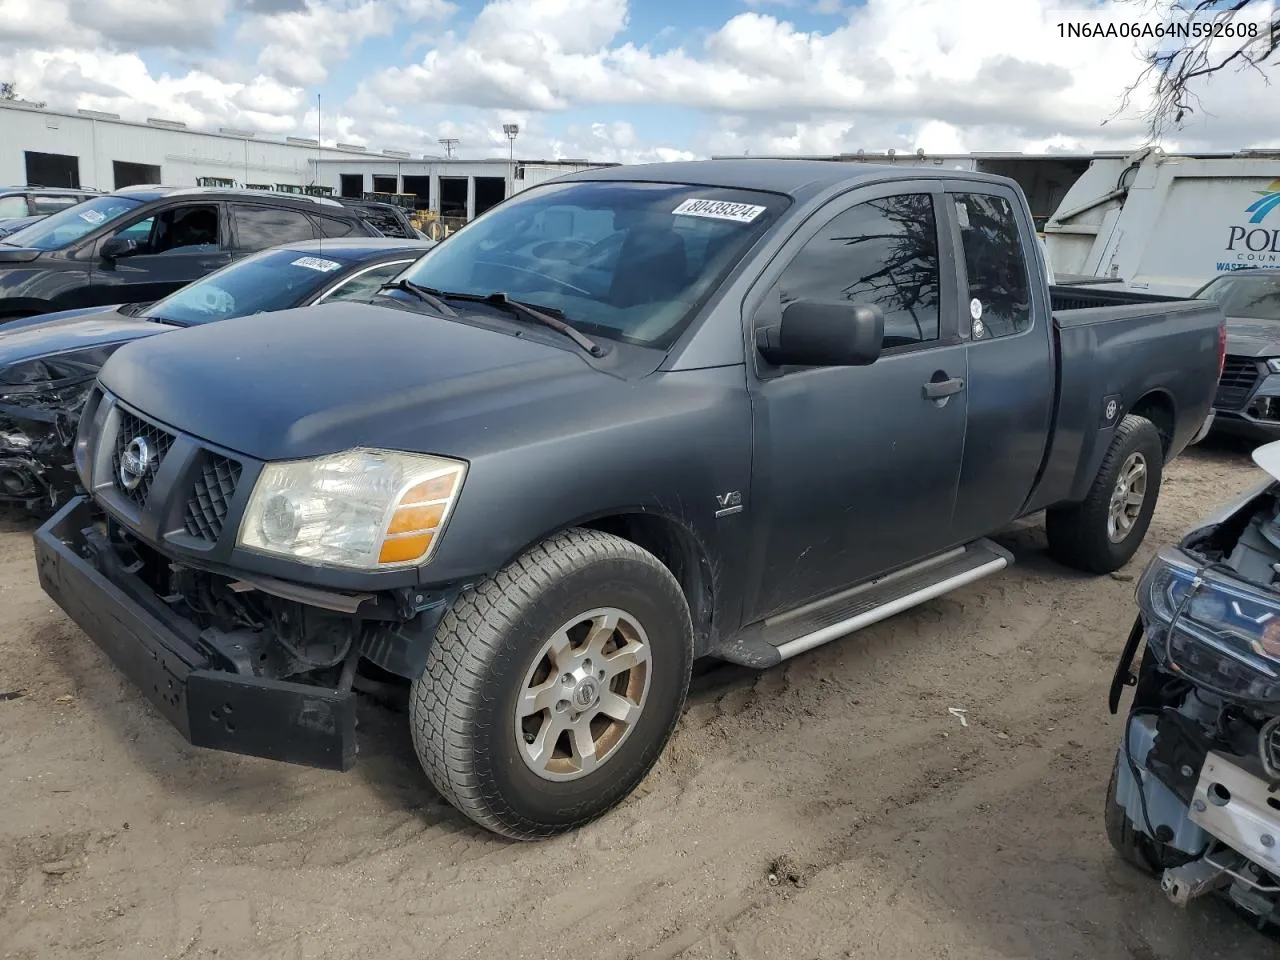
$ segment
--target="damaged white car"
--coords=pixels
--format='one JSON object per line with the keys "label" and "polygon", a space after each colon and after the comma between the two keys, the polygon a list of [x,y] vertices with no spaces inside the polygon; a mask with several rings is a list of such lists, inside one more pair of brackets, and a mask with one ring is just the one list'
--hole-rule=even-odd
{"label": "damaged white car", "polygon": [[[1269,475],[1266,482],[1170,547],[1161,550],[1144,571],[1136,591],[1140,613],[1130,633],[1110,690],[1110,712],[1116,713],[1124,686],[1136,687],[1107,796],[1106,827],[1111,843],[1128,862],[1160,876],[1163,890],[1179,907],[1209,893],[1225,897],[1264,929],[1280,929],[1280,441],[1258,448],[1253,458]],[[1132,665],[1145,639],[1145,649],[1136,672]]]}

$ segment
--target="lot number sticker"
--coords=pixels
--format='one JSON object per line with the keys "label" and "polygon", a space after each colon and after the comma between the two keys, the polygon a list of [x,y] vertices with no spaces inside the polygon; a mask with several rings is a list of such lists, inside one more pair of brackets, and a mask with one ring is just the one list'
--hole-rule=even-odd
{"label": "lot number sticker", "polygon": [[302,257],[292,261],[292,265],[300,266],[321,272],[330,272],[339,268],[341,264],[330,260],[314,257]]}
{"label": "lot number sticker", "polygon": [[745,223],[751,223],[766,210],[765,206],[692,198],[684,201],[671,212],[675,215],[691,216]]}
{"label": "lot number sticker", "polygon": [[79,217],[86,222],[93,224],[99,224],[105,221],[106,218],[104,214],[96,210],[89,210],[79,213]]}

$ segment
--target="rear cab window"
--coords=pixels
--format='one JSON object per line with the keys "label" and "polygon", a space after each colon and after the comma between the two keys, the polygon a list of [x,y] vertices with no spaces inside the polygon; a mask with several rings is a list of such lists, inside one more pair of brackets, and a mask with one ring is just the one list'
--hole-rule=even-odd
{"label": "rear cab window", "polygon": [[1004,337],[1023,332],[1031,326],[1031,285],[1017,218],[1010,202],[1001,195],[977,193],[957,193],[951,195],[961,236],[961,258],[968,287],[963,309],[968,315],[974,341]]}

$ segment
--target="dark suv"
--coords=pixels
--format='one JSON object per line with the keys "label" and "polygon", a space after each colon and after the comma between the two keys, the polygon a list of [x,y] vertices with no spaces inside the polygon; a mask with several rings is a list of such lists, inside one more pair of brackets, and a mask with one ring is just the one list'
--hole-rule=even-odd
{"label": "dark suv", "polygon": [[246,254],[280,244],[326,238],[377,236],[381,233],[358,212],[326,198],[272,194],[247,190],[147,186],[127,188],[96,196],[47,217],[0,240],[0,323],[24,316],[74,308],[156,300]]}

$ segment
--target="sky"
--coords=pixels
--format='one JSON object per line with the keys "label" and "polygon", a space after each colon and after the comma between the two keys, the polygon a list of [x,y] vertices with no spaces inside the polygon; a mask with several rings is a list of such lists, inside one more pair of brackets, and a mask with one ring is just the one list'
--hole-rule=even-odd
{"label": "sky", "polygon": [[[457,138],[456,157],[506,156],[503,123],[519,123],[516,156],[635,162],[747,154],[828,154],[844,152],[1016,150],[1034,152],[1128,148],[1147,140],[1141,88],[1122,112],[1124,91],[1141,73],[1139,40],[1063,36],[1059,22],[1140,20],[1155,0],[0,0],[0,79],[15,82],[20,96],[59,108],[82,108],[183,121],[194,128],[232,127],[269,135],[321,136],[323,140],[440,156],[440,138]],[[1203,110],[1161,142],[1166,149],[1233,149],[1280,145],[1280,95],[1254,70],[1215,75],[1201,90]]]}

